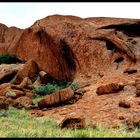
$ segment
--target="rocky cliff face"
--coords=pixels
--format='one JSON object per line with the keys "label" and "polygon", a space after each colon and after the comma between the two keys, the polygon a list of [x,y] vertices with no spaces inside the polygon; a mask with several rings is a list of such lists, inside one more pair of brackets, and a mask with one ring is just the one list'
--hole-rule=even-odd
{"label": "rocky cliff face", "polygon": [[19,29],[15,27],[11,27],[9,28],[2,24],[0,24],[0,53],[6,53],[15,54],[19,58],[26,61],[33,59],[38,65],[39,69],[44,71],[52,76],[57,79],[76,80],[88,80],[101,78],[105,75],[109,75],[116,72],[122,72],[126,69],[130,67],[135,67],[139,70],[140,48],[140,20],[134,19],[108,18],[99,17],[97,18],[88,18],[84,19],[77,17],[73,16],[69,16],[53,15],[37,21],[30,27],[25,29]]}

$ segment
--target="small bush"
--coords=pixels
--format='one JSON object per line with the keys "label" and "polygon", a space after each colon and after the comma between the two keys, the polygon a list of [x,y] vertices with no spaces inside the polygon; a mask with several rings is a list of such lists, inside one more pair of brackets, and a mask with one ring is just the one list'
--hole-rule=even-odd
{"label": "small bush", "polygon": [[49,83],[50,84],[45,85],[41,85],[34,89],[33,92],[34,93],[38,94],[39,95],[48,95],[54,92],[59,91],[59,87],[56,87],[56,86]]}
{"label": "small bush", "polygon": [[33,90],[33,93],[35,93],[39,95],[44,95],[42,96],[46,95],[50,95],[50,94],[60,90],[64,88],[70,87],[73,91],[75,91],[79,88],[77,83],[73,83],[65,81],[62,81],[62,82],[58,84],[58,83],[54,81],[51,83],[49,83],[45,85],[46,84],[43,84],[39,86]]}
{"label": "small bush", "polygon": [[9,98],[14,97],[16,96],[16,93],[11,91],[7,91],[9,92],[6,92],[6,97],[11,97]]}
{"label": "small bush", "polygon": [[10,64],[21,63],[22,61],[18,59],[15,55],[6,54],[2,54],[1,56],[0,54],[0,64],[4,64],[2,63],[6,64]]}
{"label": "small bush", "polygon": [[66,86],[67,87],[69,87],[74,91],[78,90],[79,88],[78,84],[74,82],[72,83],[69,82]]}
{"label": "small bush", "polygon": [[63,80],[65,81],[60,82],[58,86],[59,86],[60,89],[67,88],[68,87],[72,89],[73,91],[77,91],[75,90],[79,89],[78,83],[74,82],[70,82]]}
{"label": "small bush", "polygon": [[34,93],[41,95],[46,95],[46,91],[47,89],[45,85],[41,85],[37,87],[33,90],[33,94]]}

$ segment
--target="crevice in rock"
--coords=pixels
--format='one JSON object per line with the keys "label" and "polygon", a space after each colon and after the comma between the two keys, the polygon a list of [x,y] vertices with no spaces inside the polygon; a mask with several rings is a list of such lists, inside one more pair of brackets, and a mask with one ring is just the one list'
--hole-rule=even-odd
{"label": "crevice in rock", "polygon": [[[40,43],[49,46],[50,49],[58,64],[60,68],[61,74],[61,78],[69,81],[72,81],[75,74],[76,68],[76,64],[74,60],[75,59],[74,54],[68,44],[64,39],[61,39],[58,46],[58,50],[55,46],[56,45],[50,35],[45,32],[43,28],[42,28],[36,33],[39,39]],[[68,68],[67,70],[69,70],[69,74],[67,76],[65,75],[64,74],[66,70],[63,65],[62,59],[66,64]],[[56,54],[57,53],[59,54]]]}
{"label": "crevice in rock", "polygon": [[17,72],[18,71],[13,71],[13,72],[7,75],[0,80],[0,84],[4,83],[8,83],[9,82],[16,76]]}
{"label": "crevice in rock", "polygon": [[131,24],[127,23],[114,25],[114,24],[106,26],[101,27],[100,29],[113,29],[124,32],[124,34],[125,34],[132,37],[140,36],[140,23],[139,22],[135,22],[137,23]]}
{"label": "crevice in rock", "polygon": [[116,45],[113,43],[109,41],[106,41],[107,49],[110,50],[115,50],[116,49]]}
{"label": "crevice in rock", "polygon": [[120,57],[116,59],[113,61],[117,63],[116,70],[118,69],[120,64],[124,59],[123,57]]}
{"label": "crevice in rock", "polygon": [[71,76],[75,73],[76,69],[76,64],[74,60],[75,56],[74,58],[74,54],[70,48],[68,44],[65,40],[60,40],[59,48],[60,48],[62,55],[66,62],[69,68],[70,72],[71,74],[72,72]]}

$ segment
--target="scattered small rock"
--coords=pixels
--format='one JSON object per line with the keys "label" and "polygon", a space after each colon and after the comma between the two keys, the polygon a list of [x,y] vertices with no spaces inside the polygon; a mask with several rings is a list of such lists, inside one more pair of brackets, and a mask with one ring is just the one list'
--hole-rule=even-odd
{"label": "scattered small rock", "polygon": [[85,118],[80,115],[75,113],[72,113],[70,114],[63,119],[59,125],[61,128],[66,128],[64,127],[69,128],[84,128],[85,126]]}
{"label": "scattered small rock", "polygon": [[132,74],[137,72],[137,69],[133,68],[129,68],[127,69],[122,73],[125,73]]}
{"label": "scattered small rock", "polygon": [[33,103],[31,99],[29,97],[23,96],[24,97],[20,97],[15,100],[21,104],[32,105]]}
{"label": "scattered small rock", "polygon": [[119,103],[119,106],[125,108],[130,108],[130,102],[129,102],[125,100],[121,100]]}
{"label": "scattered small rock", "polygon": [[96,91],[96,94],[99,95],[107,94],[112,93],[116,93],[122,90],[123,90],[124,86],[121,84],[114,83],[110,83],[110,84],[99,86]]}
{"label": "scattered small rock", "polygon": [[124,116],[120,116],[118,117],[120,120],[124,120],[126,118]]}

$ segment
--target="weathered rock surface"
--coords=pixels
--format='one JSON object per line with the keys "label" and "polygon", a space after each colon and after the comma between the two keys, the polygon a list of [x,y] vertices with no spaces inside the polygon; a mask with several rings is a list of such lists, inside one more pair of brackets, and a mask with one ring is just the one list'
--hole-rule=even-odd
{"label": "weathered rock surface", "polygon": [[124,86],[116,83],[110,83],[110,84],[99,86],[96,91],[96,94],[99,95],[111,93],[116,93],[122,90]]}
{"label": "weathered rock surface", "polygon": [[84,117],[80,115],[75,113],[72,113],[70,114],[63,119],[60,123],[59,126],[62,128],[66,128],[64,127],[69,128],[84,128],[85,126],[85,118]]}
{"label": "weathered rock surface", "polygon": [[[3,88],[0,87],[0,98],[5,98],[3,90],[9,91],[9,89],[18,90],[25,93],[33,88],[30,88],[30,82],[34,88],[41,83],[46,83],[52,79],[47,78],[49,77],[60,80],[78,81],[80,83],[89,83],[88,86],[82,86],[81,88],[86,91],[82,97],[77,95],[70,94],[70,99],[74,98],[79,101],[74,104],[66,104],[66,110],[63,110],[65,106],[61,106],[60,93],[50,95],[46,98],[40,101],[38,105],[42,108],[56,105],[60,105],[52,109],[48,109],[42,114],[50,117],[54,116],[58,119],[60,116],[69,114],[71,112],[77,112],[81,114],[86,118],[88,118],[90,126],[94,123],[100,123],[115,126],[123,121],[128,116],[134,112],[140,112],[139,106],[135,101],[139,101],[140,89],[140,61],[140,19],[134,19],[108,18],[101,17],[97,18],[85,18],[85,19],[73,16],[69,16],[53,15],[37,21],[30,27],[25,29],[19,29],[15,27],[11,27],[9,28],[2,24],[0,24],[0,54],[5,53],[15,54],[20,60],[27,62],[21,70],[18,70],[16,76],[12,79],[15,73],[11,71],[4,74],[4,76],[1,75],[1,83],[12,81],[15,85],[12,87],[8,85],[2,85]],[[121,99],[128,99],[132,102],[130,110],[123,107],[120,107],[118,104]],[[63,98],[66,103],[69,98],[69,94],[63,91]],[[45,75],[39,78],[39,72],[44,71]],[[123,87],[118,85],[120,82],[124,85],[124,90],[121,90]],[[126,114],[119,118],[118,113]],[[97,96],[97,94],[104,94],[104,96]],[[107,94],[110,93],[114,93],[116,92],[120,92],[116,94]],[[7,106],[2,104],[4,109]],[[18,102],[13,105],[18,106]],[[140,122],[138,118],[136,122]],[[37,113],[33,113],[38,116]],[[81,100],[77,99],[81,98]]]}
{"label": "weathered rock surface", "polygon": [[87,18],[83,19],[79,17],[74,16],[70,16],[52,15],[37,21],[30,27],[24,30],[13,27],[8,28],[4,25],[1,25],[1,35],[0,33],[1,42],[0,46],[1,50],[0,53],[7,52],[11,54],[15,54],[19,58],[23,60],[27,61],[31,59],[35,61],[38,65],[39,69],[44,71],[54,78],[59,79],[65,79],[72,80],[76,78],[81,79],[99,78],[104,75],[110,74],[117,71],[122,71],[131,66],[131,65],[135,65],[138,70],[139,53],[140,39],[139,37],[140,23],[138,19],[105,18],[101,17],[97,18]]}
{"label": "weathered rock surface", "polygon": [[130,108],[130,102],[125,100],[121,100],[119,103],[119,106],[125,108]]}
{"label": "weathered rock surface", "polygon": [[137,72],[137,69],[133,68],[128,68],[123,72],[125,73],[132,74]]}
{"label": "weathered rock surface", "polygon": [[54,107],[52,106],[62,105],[62,104],[67,102],[68,101],[74,96],[74,91],[73,93],[72,89],[68,88],[65,88],[57,92],[51,94],[46,97],[40,101],[39,100],[38,105],[40,109],[48,107]]}

